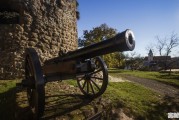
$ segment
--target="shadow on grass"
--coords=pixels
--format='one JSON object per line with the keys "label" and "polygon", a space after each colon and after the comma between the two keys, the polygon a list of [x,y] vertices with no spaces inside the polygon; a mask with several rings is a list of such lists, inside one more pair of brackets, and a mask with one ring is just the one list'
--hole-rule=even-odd
{"label": "shadow on grass", "polygon": [[31,120],[35,119],[33,118],[34,116],[29,106],[28,107],[28,103],[25,89],[24,89],[17,87],[16,86],[16,90],[15,103],[15,120]]}
{"label": "shadow on grass", "polygon": [[[83,96],[79,94],[62,94],[58,95],[52,95],[46,96],[45,116],[43,116],[42,120],[54,119],[59,116],[67,115],[70,116],[69,113],[75,110],[79,109],[79,110],[84,106],[88,106],[91,101],[92,103],[92,99],[87,99]],[[18,94],[23,92],[25,90],[20,90],[14,87],[3,93],[0,93],[0,120],[31,120],[33,119],[33,115],[30,109],[27,105],[24,105],[27,103],[27,99],[23,98],[27,96],[23,96],[18,102],[16,101],[19,96]],[[176,98],[165,96],[160,102],[149,105],[151,109],[149,109],[145,111],[145,115],[136,115],[136,113],[131,112],[127,114],[131,115],[131,114],[135,116],[136,120],[145,120],[147,119],[152,120],[167,119],[167,113],[172,112],[178,112],[179,110],[179,98]],[[116,107],[120,109],[124,107],[121,103],[120,101],[117,105],[118,106]],[[115,114],[111,114],[112,116],[110,117],[115,118]],[[175,96],[179,96],[179,93],[178,95]],[[84,112],[84,109],[83,111],[80,112]],[[86,113],[81,113],[84,114]]]}
{"label": "shadow on grass", "polygon": [[[74,111],[81,108],[81,107],[86,106],[94,99],[88,99],[82,95],[78,94],[74,94],[58,93],[59,94],[47,95],[45,97],[45,107],[44,116],[42,116],[41,120],[45,120],[54,119],[57,117],[64,116],[69,118],[70,116],[70,112]],[[18,120],[31,120],[35,119],[32,117],[34,116],[29,106],[28,107],[27,95],[26,97],[26,92],[24,89],[20,89],[16,88],[16,101],[15,106],[16,110],[15,111],[15,119]]]}
{"label": "shadow on grass", "polygon": [[179,74],[172,74],[170,75],[166,74],[162,74],[158,76],[156,76],[156,77],[164,79],[174,79],[179,80]]}
{"label": "shadow on grass", "polygon": [[28,106],[24,107],[19,106],[19,103],[23,104],[23,103],[28,101],[23,100],[25,99],[19,100],[17,103],[17,94],[23,91],[21,90],[19,90],[18,87],[15,86],[15,84],[10,84],[14,81],[4,81],[0,83],[0,87],[3,87],[0,92],[1,92],[0,95],[0,120],[28,120],[32,119],[32,114],[29,113],[31,112],[29,107]]}
{"label": "shadow on grass", "polygon": [[[170,75],[166,74],[162,74],[158,76],[155,77],[157,78],[166,80],[168,81],[158,81],[163,83],[165,84],[168,84],[176,88],[179,88],[179,74],[172,74]],[[175,80],[175,82],[170,82],[170,80]]]}
{"label": "shadow on grass", "polygon": [[[146,118],[149,119],[154,119],[152,120],[157,119],[161,119],[161,118],[165,120],[166,119],[168,119],[168,113],[171,112],[175,112],[179,111],[179,101],[178,101],[179,99],[173,98],[174,97],[165,96],[161,102],[156,104],[157,105],[155,105],[153,110],[148,111],[148,115],[147,113],[145,120]],[[143,120],[142,117],[141,120]]]}
{"label": "shadow on grass", "polygon": [[15,118],[15,88],[11,88],[7,91],[2,93],[0,93],[0,120],[14,120]]}
{"label": "shadow on grass", "polygon": [[84,106],[87,106],[92,100],[93,99],[88,99],[82,95],[78,94],[60,94],[62,95],[58,95],[46,96],[46,100],[45,115],[42,119],[46,120],[54,118],[58,116],[62,116],[67,114],[75,110],[79,109]]}
{"label": "shadow on grass", "polygon": [[[151,108],[149,109],[143,112],[146,112],[144,113],[141,115],[140,115],[136,113],[134,112],[136,111],[130,110],[127,112],[126,111],[126,115],[131,116],[131,115],[135,117],[133,118],[136,120],[167,120],[168,118],[168,113],[172,112],[175,113],[179,111],[179,98],[175,98],[167,96],[165,96],[160,102],[156,103],[154,103],[149,105],[147,105]],[[121,106],[118,107],[121,108]]]}

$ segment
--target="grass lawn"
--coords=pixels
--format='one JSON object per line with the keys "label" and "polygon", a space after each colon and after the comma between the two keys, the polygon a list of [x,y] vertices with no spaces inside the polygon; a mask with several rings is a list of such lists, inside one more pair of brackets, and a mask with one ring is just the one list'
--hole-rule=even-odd
{"label": "grass lawn", "polygon": [[[167,112],[171,112],[172,111],[168,111],[168,107],[172,105],[167,102],[163,101],[162,96],[160,96],[156,93],[144,87],[143,86],[128,82],[116,83],[110,82],[105,93],[102,95],[104,99],[110,100],[113,109],[116,110],[122,109],[126,115],[130,117],[134,117],[134,118],[143,120],[148,119],[153,119],[162,120],[166,119],[167,115]],[[15,85],[16,81],[8,81],[0,80],[0,120],[13,120],[14,118],[14,114],[16,110],[15,108],[16,104],[16,96],[15,91],[16,93]],[[77,86],[76,81],[63,81],[66,83],[75,86]],[[57,90],[56,88],[54,91]]]}
{"label": "grass lawn", "polygon": [[114,108],[122,108],[127,115],[130,116],[130,115],[133,116],[137,119],[141,119],[143,120],[147,119],[152,120],[164,120],[167,118],[167,114],[166,110],[168,106],[164,103],[162,103],[162,96],[140,85],[135,84],[130,82],[124,82],[120,83],[109,83],[107,90],[103,96],[110,99],[112,101]]}
{"label": "grass lawn", "polygon": [[179,73],[171,73],[171,75],[170,75],[167,73],[163,73],[147,71],[135,71],[137,70],[133,71],[129,70],[113,69],[109,69],[109,73],[112,75],[116,76],[117,75],[130,75],[142,78],[145,78],[159,81],[165,83],[178,87],[179,87]]}
{"label": "grass lawn", "polygon": [[[125,114],[129,116],[129,117],[133,117],[137,119],[143,120],[148,119],[159,120],[163,120],[167,119],[167,114],[166,110],[168,106],[167,104],[162,102],[162,96],[140,85],[134,83],[128,82],[110,82],[105,93],[104,92],[103,97],[111,101],[113,109],[120,110],[118,109],[123,109]],[[64,81],[67,82],[69,84],[76,86],[77,86],[75,82],[76,81]],[[112,117],[115,118],[115,115]]]}

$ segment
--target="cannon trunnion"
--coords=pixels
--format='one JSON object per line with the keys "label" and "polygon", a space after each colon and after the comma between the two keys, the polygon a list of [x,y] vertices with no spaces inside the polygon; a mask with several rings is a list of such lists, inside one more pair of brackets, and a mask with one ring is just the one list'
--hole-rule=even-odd
{"label": "cannon trunnion", "polygon": [[41,66],[37,52],[32,48],[26,48],[25,67],[25,78],[21,84],[27,88],[27,95],[30,107],[31,107],[34,114],[35,118],[39,118],[43,115],[45,103],[45,83],[53,81],[61,80],[65,80],[73,78],[77,78],[77,83],[82,93],[87,97],[91,98],[95,98],[103,94],[107,88],[108,82],[108,72],[107,67],[104,61],[99,56],[110,53],[118,51],[120,52],[125,51],[132,51],[135,46],[134,36],[132,30],[127,30],[118,34],[112,38],[103,41],[71,52],[68,52],[67,54],[45,61],[43,66]]}

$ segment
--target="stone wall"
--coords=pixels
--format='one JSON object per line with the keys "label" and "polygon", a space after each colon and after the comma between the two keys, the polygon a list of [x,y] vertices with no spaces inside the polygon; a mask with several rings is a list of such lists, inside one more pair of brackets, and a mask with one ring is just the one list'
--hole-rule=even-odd
{"label": "stone wall", "polygon": [[58,52],[64,53],[77,49],[77,37],[76,14],[76,0],[16,0],[16,2],[13,0],[8,0],[13,2],[12,4],[6,4],[7,8],[6,9],[10,8],[19,14],[19,24],[0,24],[0,79],[10,79],[19,78],[23,76],[24,70],[24,58],[25,48],[32,47],[36,49],[40,58],[41,63],[46,60],[58,56]]}

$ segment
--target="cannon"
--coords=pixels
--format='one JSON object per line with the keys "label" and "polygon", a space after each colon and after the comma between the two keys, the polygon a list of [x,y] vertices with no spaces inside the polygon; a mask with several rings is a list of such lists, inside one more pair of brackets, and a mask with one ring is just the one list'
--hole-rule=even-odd
{"label": "cannon", "polygon": [[125,51],[132,51],[135,47],[135,42],[133,32],[128,29],[123,32],[119,33],[115,36],[111,38],[89,46],[69,52],[61,56],[50,59],[44,62],[42,67],[37,53],[33,48],[26,48],[25,65],[25,79],[22,80],[21,85],[27,88],[27,95],[29,104],[32,110],[36,117],[40,117],[43,115],[45,102],[45,88],[44,90],[45,83],[53,81],[73,79],[76,78],[77,83],[81,91],[85,96],[90,98],[94,98],[98,97],[104,93],[107,87],[108,83],[108,72],[107,67],[104,61],[99,56],[118,51],[120,52]]}

